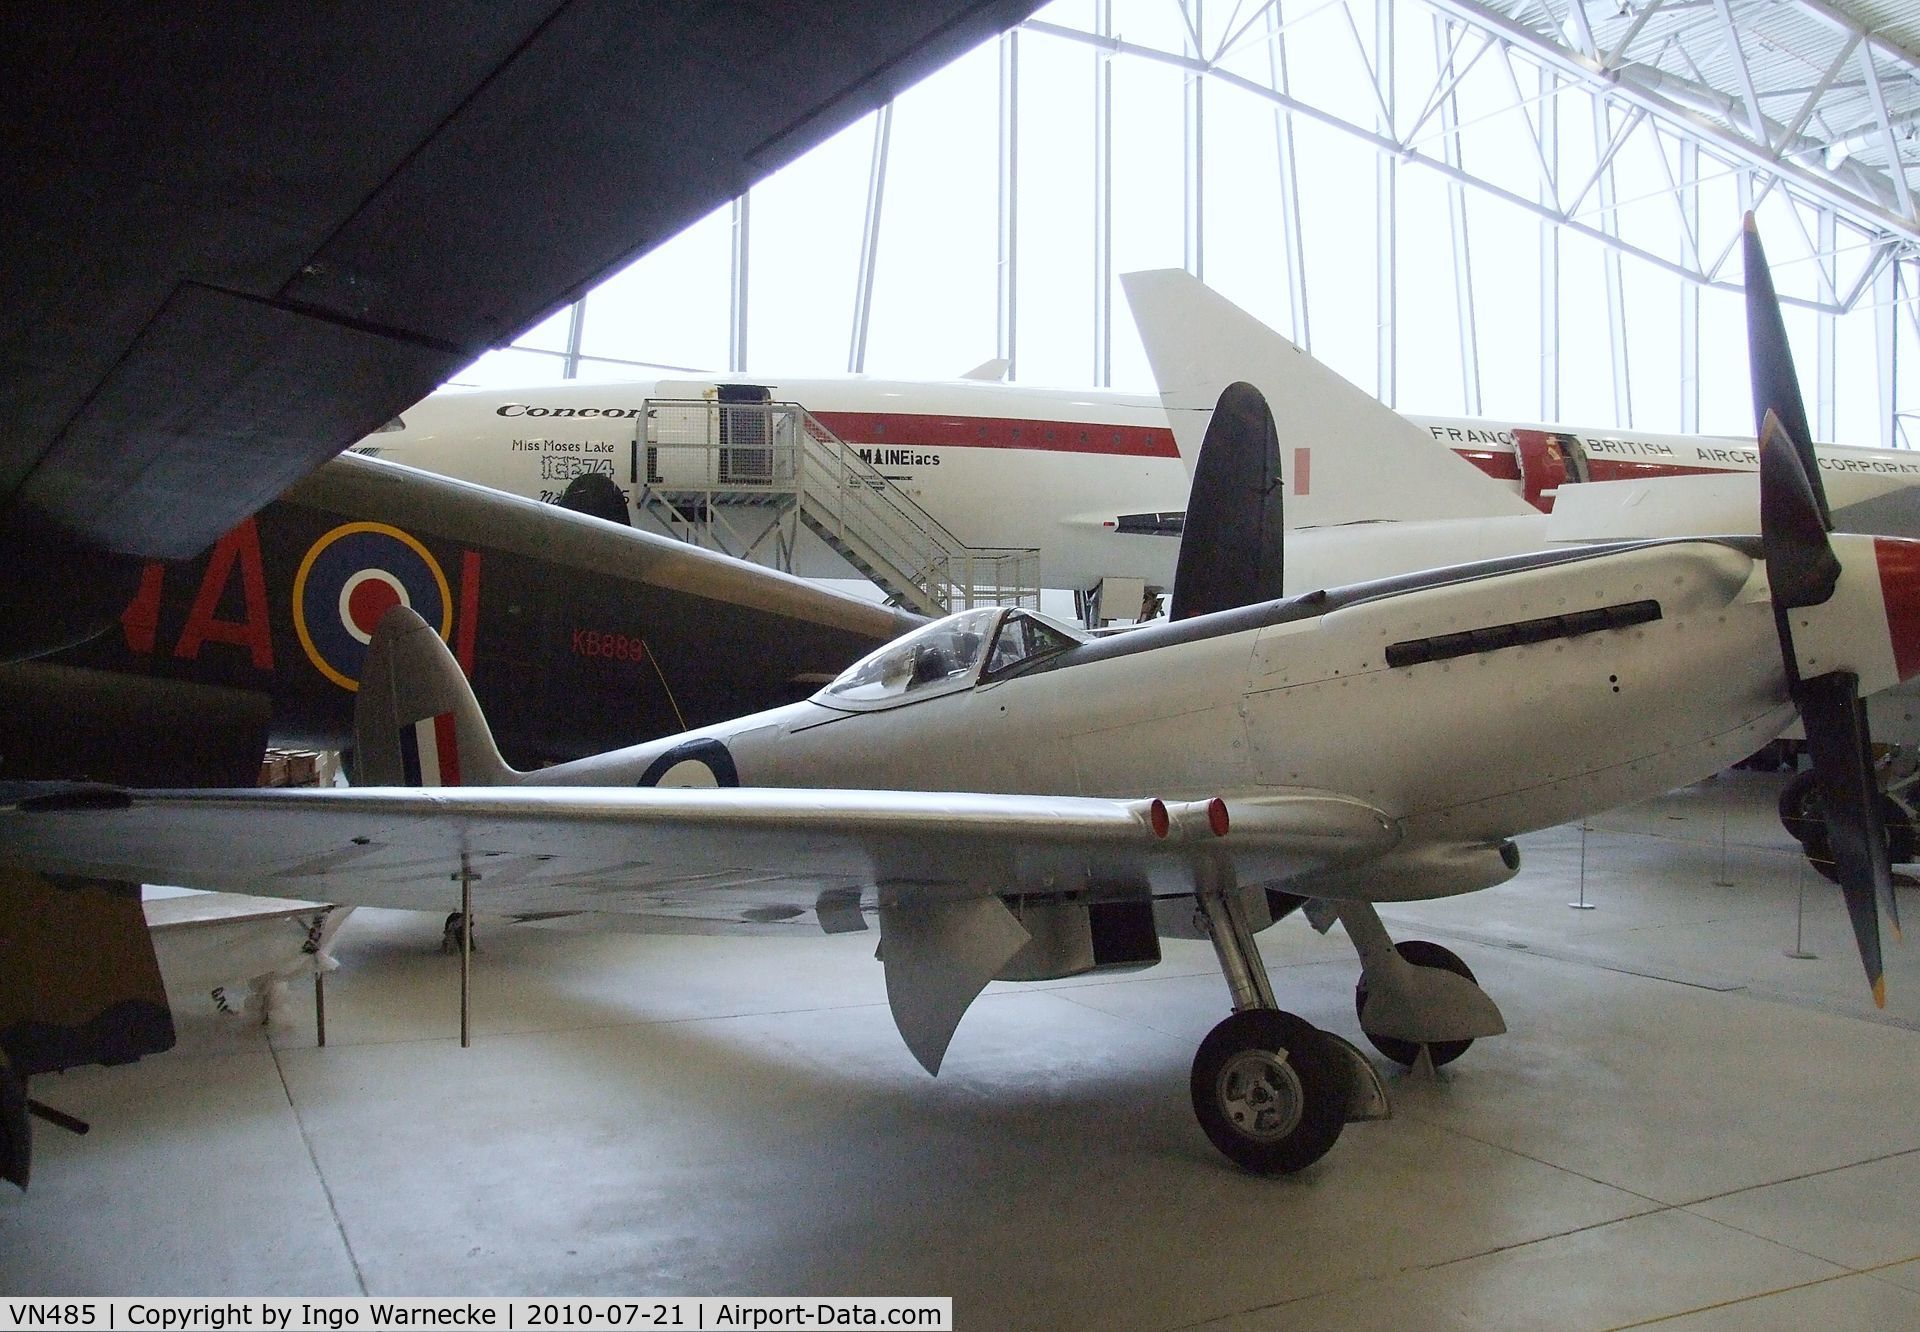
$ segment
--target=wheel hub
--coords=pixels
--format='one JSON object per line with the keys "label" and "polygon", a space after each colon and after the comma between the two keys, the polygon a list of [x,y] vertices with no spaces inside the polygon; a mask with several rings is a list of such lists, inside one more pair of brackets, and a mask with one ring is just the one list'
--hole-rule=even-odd
{"label": "wheel hub", "polygon": [[1223,1064],[1217,1082],[1217,1094],[1224,1116],[1241,1133],[1256,1141],[1269,1142],[1286,1138],[1300,1123],[1305,1099],[1300,1081],[1284,1053],[1254,1049],[1238,1052]]}

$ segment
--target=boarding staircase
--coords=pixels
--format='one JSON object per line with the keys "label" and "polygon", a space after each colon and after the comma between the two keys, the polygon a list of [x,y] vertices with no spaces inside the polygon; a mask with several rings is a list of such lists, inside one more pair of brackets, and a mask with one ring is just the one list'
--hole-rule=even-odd
{"label": "boarding staircase", "polygon": [[811,534],[885,592],[890,602],[932,617],[979,605],[1039,606],[1039,553],[1033,548],[979,548],[966,545],[798,403],[647,399],[643,416],[644,460],[636,447],[635,507],[640,518],[683,540],[791,572],[801,530]]}

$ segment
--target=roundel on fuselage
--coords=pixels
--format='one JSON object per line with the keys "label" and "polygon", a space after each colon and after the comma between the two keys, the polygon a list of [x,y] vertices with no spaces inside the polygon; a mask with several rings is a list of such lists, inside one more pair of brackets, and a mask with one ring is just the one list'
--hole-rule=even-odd
{"label": "roundel on fuselage", "polygon": [[310,661],[322,675],[343,688],[355,691],[372,631],[386,611],[399,604],[408,605],[446,639],[451,634],[453,605],[448,580],[439,563],[420,541],[398,528],[374,522],[354,522],[332,528],[309,547],[298,568],[292,589],[292,616],[297,636]]}
{"label": "roundel on fuselage", "polygon": [[706,787],[738,787],[740,783],[732,755],[720,741],[702,738],[679,745],[653,760],[637,782],[639,786],[687,788]]}

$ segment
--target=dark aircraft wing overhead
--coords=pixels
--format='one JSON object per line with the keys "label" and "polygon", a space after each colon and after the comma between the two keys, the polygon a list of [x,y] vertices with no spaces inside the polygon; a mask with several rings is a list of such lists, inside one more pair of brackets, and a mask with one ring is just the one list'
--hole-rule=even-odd
{"label": "dark aircraft wing overhead", "polygon": [[434,0],[403,6],[367,1],[129,6],[30,0],[0,8],[0,366],[0,519],[14,563],[70,533],[79,547],[145,558],[194,555],[319,463],[423,396],[461,364],[512,335],[929,72],[1032,11],[1038,0],[863,0],[670,4],[633,0]]}

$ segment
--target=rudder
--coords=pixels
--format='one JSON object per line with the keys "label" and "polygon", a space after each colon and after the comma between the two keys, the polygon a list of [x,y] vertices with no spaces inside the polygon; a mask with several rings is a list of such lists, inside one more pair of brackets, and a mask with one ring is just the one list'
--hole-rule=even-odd
{"label": "rudder", "polygon": [[519,776],[501,757],[477,701],[459,665],[437,633],[409,607],[395,606],[382,618],[371,639],[362,670],[354,717],[356,759],[354,775],[355,784],[370,786],[510,785]]}

